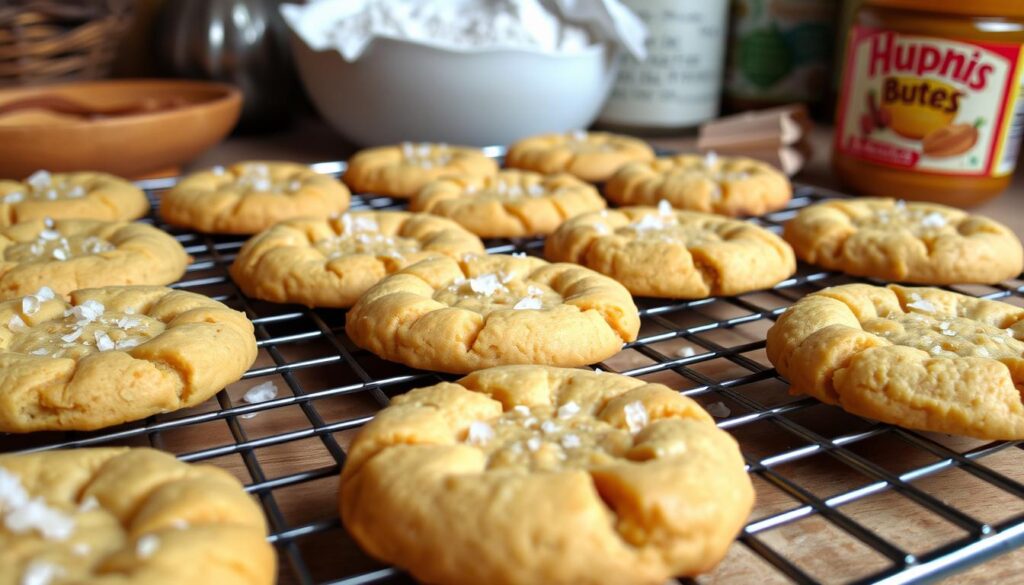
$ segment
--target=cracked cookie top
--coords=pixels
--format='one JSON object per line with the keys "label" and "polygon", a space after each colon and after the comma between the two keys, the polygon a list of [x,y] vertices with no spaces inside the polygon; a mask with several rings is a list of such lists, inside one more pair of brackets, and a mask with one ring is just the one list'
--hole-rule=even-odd
{"label": "cracked cookie top", "polygon": [[85,220],[44,220],[26,221],[0,230],[0,300],[29,294],[46,285],[62,296],[76,289],[101,286],[135,284],[167,285],[177,280],[184,274],[190,259],[184,249],[172,236],[147,224]]}
{"label": "cracked cookie top", "polygon": [[397,145],[376,147],[357,152],[349,161],[342,180],[356,192],[403,198],[411,198],[429,181],[449,175],[489,176],[498,172],[498,164],[477,148],[454,146],[441,143],[406,143]]}
{"label": "cracked cookie top", "polygon": [[483,253],[484,247],[478,238],[450,220],[426,214],[391,211],[359,211],[320,220],[302,219],[285,221],[255,236],[244,245],[230,268],[232,279],[250,296],[274,302],[292,302],[317,307],[349,307],[368,289],[386,276],[423,259],[440,256],[458,257],[467,253]]}
{"label": "cracked cookie top", "polygon": [[626,165],[609,180],[605,189],[606,196],[618,205],[654,205],[665,199],[675,208],[731,216],[746,216],[759,215],[783,208],[792,198],[792,188],[787,177],[769,164],[751,158],[720,156],[708,152],[705,156],[685,154]]}
{"label": "cracked cookie top", "polygon": [[126,286],[79,290],[70,293],[68,303],[45,287],[34,294],[0,303],[0,400],[0,431],[23,432],[42,430],[93,430],[191,406],[204,401],[226,385],[237,380],[255,360],[256,347],[252,324],[240,313],[202,295],[160,287]]}
{"label": "cracked cookie top", "polygon": [[239,482],[223,470],[211,466],[185,464],[169,454],[150,449],[88,448],[0,456],[0,582],[27,585],[70,583],[85,585],[119,581],[163,585],[212,582],[230,585],[270,585],[275,574],[275,554],[266,540],[266,525],[259,507],[245,492]]}
{"label": "cracked cookie top", "polygon": [[537,364],[579,366],[597,362],[617,353],[625,342],[635,340],[639,327],[639,316],[628,291],[612,279],[574,264],[551,264],[534,257],[468,254],[459,259],[439,258],[421,261],[393,274],[367,291],[349,312],[345,327],[350,338],[358,345],[386,359],[423,369],[459,373],[501,364]]}
{"label": "cracked cookie top", "polygon": [[711,567],[720,560],[752,508],[753,490],[736,443],[695,402],[664,386],[613,374],[538,366],[504,366],[478,371],[460,380],[419,389],[394,398],[354,439],[343,471],[340,506],[345,525],[359,544],[374,556],[403,567],[424,582],[463,583],[660,583],[671,576],[692,576]]}
{"label": "cracked cookie top", "polygon": [[1024,268],[1024,250],[1019,239],[1009,228],[993,220],[939,204],[908,202],[884,198],[858,198],[829,200],[806,207],[785,225],[784,236],[802,260],[833,270],[892,281],[924,284],[995,283],[1018,276]]}
{"label": "cracked cookie top", "polygon": [[517,168],[546,174],[566,172],[590,183],[604,182],[625,164],[636,161],[646,161],[655,157],[652,148],[643,140],[623,135],[601,132],[572,131],[564,133],[551,133],[525,138],[511,145],[506,156],[506,165],[511,168]]}
{"label": "cracked cookie top", "polygon": [[1024,406],[1021,395],[1024,384],[1024,308],[933,288],[879,287],[855,284],[830,288],[805,296],[784,313],[768,332],[766,353],[781,375],[788,378],[794,391],[807,393],[829,404],[837,404],[852,413],[911,428],[964,435],[984,439],[1024,439]]}
{"label": "cracked cookie top", "polygon": [[505,170],[488,177],[452,176],[429,182],[410,202],[410,210],[423,211],[452,219],[472,232],[483,238],[520,237],[550,234],[567,219],[586,212],[605,208],[606,203],[594,187],[568,174],[543,175],[527,171]]}
{"label": "cracked cookie top", "polygon": [[143,191],[125,179],[110,174],[94,172],[51,173],[41,169],[23,181],[0,180],[0,227],[30,220],[55,219],[88,219],[108,221],[128,221],[140,218],[148,212],[150,205]]}
{"label": "cracked cookie top", "polygon": [[217,167],[191,174],[162,196],[160,210],[162,218],[172,225],[206,233],[255,234],[283,220],[302,217],[324,217],[342,212],[349,207],[350,194],[346,186],[332,177],[316,172],[306,165],[287,162],[245,161],[226,167]]}
{"label": "cracked cookie top", "polygon": [[796,268],[793,252],[781,238],[752,223],[710,214],[675,210],[664,200],[656,207],[627,207],[581,215],[568,221],[546,240],[545,255],[550,261],[575,262],[612,277],[638,296],[692,299],[718,295],[731,295],[770,287],[792,275]]}

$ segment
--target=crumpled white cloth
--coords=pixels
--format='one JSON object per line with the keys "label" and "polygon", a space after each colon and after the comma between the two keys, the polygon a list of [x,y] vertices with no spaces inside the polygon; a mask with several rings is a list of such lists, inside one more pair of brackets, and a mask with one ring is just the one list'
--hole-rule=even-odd
{"label": "crumpled white cloth", "polygon": [[570,53],[582,51],[595,43],[605,42],[620,46],[638,59],[645,58],[646,25],[619,0],[548,0],[548,5],[542,0],[442,0],[425,2],[421,0],[320,0],[306,5],[282,4],[280,9],[285,21],[300,38],[314,50],[337,50],[349,62],[357,61],[376,37],[393,38],[444,48],[467,51],[503,48],[525,49],[548,53]]}

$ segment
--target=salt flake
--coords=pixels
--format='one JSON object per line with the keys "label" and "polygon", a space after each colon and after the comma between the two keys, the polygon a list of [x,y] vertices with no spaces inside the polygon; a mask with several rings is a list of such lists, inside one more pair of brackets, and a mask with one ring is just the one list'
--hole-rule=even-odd
{"label": "salt flake", "polygon": [[153,556],[160,546],[160,541],[158,537],[154,535],[145,535],[138,540],[135,548],[137,556],[142,559],[147,559]]}
{"label": "salt flake", "polygon": [[27,566],[21,576],[19,583],[21,585],[49,585],[66,573],[61,566],[47,561],[39,560],[33,560]]}
{"label": "salt flake", "polygon": [[504,288],[496,274],[485,274],[480,276],[468,279],[468,283],[471,290],[475,293],[489,297],[499,290]]}
{"label": "salt flake", "polygon": [[569,401],[562,405],[557,410],[557,414],[558,418],[565,419],[573,417],[581,411],[580,405],[573,401]]}
{"label": "salt flake", "polygon": [[577,448],[581,446],[581,441],[579,436],[572,433],[562,436],[560,442],[561,446],[565,449],[572,449]]}
{"label": "salt flake", "polygon": [[692,357],[696,355],[696,351],[691,347],[687,346],[679,349],[676,353],[677,357],[686,358]]}
{"label": "salt flake", "polygon": [[268,381],[256,385],[251,388],[243,395],[242,400],[250,404],[254,404],[266,402],[272,400],[278,396],[278,389],[274,382]]}
{"label": "salt flake", "polygon": [[707,406],[706,409],[708,413],[717,418],[725,418],[731,415],[731,410],[722,402],[716,402]]}
{"label": "salt flake", "polygon": [[933,211],[924,216],[921,220],[921,225],[926,228],[939,228],[943,227],[947,224],[947,220],[941,213]]}
{"label": "salt flake", "polygon": [[543,302],[539,298],[528,296],[520,299],[513,307],[514,310],[538,310],[543,308]]}
{"label": "salt flake", "polygon": [[470,424],[468,431],[466,442],[471,445],[480,446],[485,445],[493,439],[495,435],[493,428],[487,423],[480,421],[475,421]]}
{"label": "salt flake", "polygon": [[635,401],[625,405],[624,410],[626,424],[630,432],[634,434],[642,430],[648,424],[649,420],[648,413],[643,403],[639,401]]}

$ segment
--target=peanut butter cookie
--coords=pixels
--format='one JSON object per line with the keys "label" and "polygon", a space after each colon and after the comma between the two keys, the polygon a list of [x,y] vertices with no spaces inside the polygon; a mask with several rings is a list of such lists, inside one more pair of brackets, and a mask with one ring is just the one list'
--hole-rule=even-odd
{"label": "peanut butter cookie", "polygon": [[792,393],[807,393],[826,403],[838,405],[848,412],[905,427],[989,439],[1018,440],[1024,438],[1024,408],[1021,395],[1024,379],[1024,309],[1004,303],[980,299],[934,288],[879,287],[855,284],[825,289],[802,298],[781,316],[767,334],[767,355],[778,371],[790,381]]}
{"label": "peanut butter cookie", "polygon": [[401,566],[422,582],[452,584],[560,584],[600,583],[659,585],[671,576],[694,576],[718,564],[752,509],[754,493],[736,442],[694,401],[662,385],[612,374],[537,366],[507,366],[478,371],[454,383],[442,383],[395,397],[354,439],[342,475],[339,511],[350,534],[370,555]]}
{"label": "peanut butter cookie", "polygon": [[453,176],[430,182],[410,201],[410,210],[423,211],[452,219],[480,237],[489,238],[508,238],[550,234],[567,219],[585,212],[604,209],[607,205],[595,188],[565,173],[546,175],[524,171],[506,170],[491,176]]}
{"label": "peanut butter cookie", "polygon": [[269,585],[274,582],[276,559],[272,548],[266,541],[267,528],[259,507],[231,475],[213,466],[185,464],[170,455],[150,449],[95,448],[0,456],[0,582],[21,585],[139,583],[154,585]]}
{"label": "peanut butter cookie", "polygon": [[255,234],[283,220],[302,217],[325,217],[347,210],[350,200],[350,194],[347,188],[334,178],[315,172],[306,165],[284,162],[249,161],[238,163],[227,168],[217,167],[189,175],[163,196],[160,203],[160,215],[169,224],[206,233]]}
{"label": "peanut butter cookie", "polygon": [[1024,269],[1024,250],[1018,237],[1006,226],[984,217],[971,215],[961,210],[932,203],[910,203],[884,198],[858,198],[829,200],[806,207],[784,226],[784,237],[794,248],[799,258],[830,270],[893,281],[924,284],[981,283],[992,284],[1018,276]]}
{"label": "peanut butter cookie", "polygon": [[126,180],[109,174],[96,172],[50,173],[41,169],[22,182],[0,179],[0,227],[23,221],[47,218],[60,219],[91,219],[109,221],[130,221],[144,216],[150,208],[149,202],[142,190]]}
{"label": "peanut butter cookie", "polygon": [[367,291],[347,314],[346,330],[352,342],[384,358],[422,369],[458,373],[504,364],[531,364],[579,366],[597,362],[616,354],[625,342],[635,340],[639,329],[639,315],[627,290],[613,280],[588,269],[570,264],[552,264],[530,257],[468,255],[458,261],[450,258],[427,259],[387,277]]}
{"label": "peanut butter cookie", "polygon": [[543,173],[567,172],[585,181],[596,183],[606,181],[625,164],[638,161],[648,161],[654,158],[654,151],[646,142],[632,137],[602,132],[573,131],[575,132],[546,134],[526,138],[511,145],[506,156],[506,166]]}
{"label": "peanut butter cookie", "polygon": [[497,172],[498,166],[494,160],[486,156],[480,149],[429,143],[403,143],[399,145],[372,148],[360,151],[349,160],[343,179],[355,192],[375,194],[400,198],[411,198],[428,182],[438,178],[450,175],[488,176]]}
{"label": "peanut butter cookie", "polygon": [[628,207],[582,215],[568,221],[546,241],[545,252],[547,259],[558,262],[575,262],[607,275],[622,283],[633,295],[654,297],[696,299],[710,296],[733,295],[770,287],[792,275],[796,269],[795,257],[789,246],[778,236],[751,223],[703,213],[674,210],[663,200],[658,207]]}
{"label": "peanut butter cookie", "polygon": [[57,298],[47,287],[30,296],[0,303],[0,432],[25,432],[45,430],[92,430],[200,404],[228,384],[238,380],[255,359],[256,347],[252,324],[244,315],[202,295],[159,287],[136,286],[88,289],[71,292],[69,303]]}
{"label": "peanut butter cookie", "polygon": [[0,230],[0,300],[31,294],[46,285],[61,296],[81,288],[136,284],[166,285],[178,280],[184,273],[191,258],[173,237],[147,224],[85,220],[30,220]]}
{"label": "peanut butter cookie", "polygon": [[230,269],[231,276],[247,295],[272,302],[299,303],[313,307],[350,307],[365,291],[384,277],[420,260],[440,256],[459,257],[466,253],[482,253],[485,249],[479,239],[452,221],[431,215],[389,211],[371,212],[348,212],[325,220],[302,219],[285,221],[257,235],[245,244]]}
{"label": "peanut butter cookie", "polygon": [[606,183],[605,194],[610,200],[620,205],[653,205],[665,199],[675,208],[731,216],[759,215],[783,208],[791,200],[792,190],[789,180],[784,174],[767,163],[742,157],[720,157],[710,153],[706,156],[683,154],[624,166]]}

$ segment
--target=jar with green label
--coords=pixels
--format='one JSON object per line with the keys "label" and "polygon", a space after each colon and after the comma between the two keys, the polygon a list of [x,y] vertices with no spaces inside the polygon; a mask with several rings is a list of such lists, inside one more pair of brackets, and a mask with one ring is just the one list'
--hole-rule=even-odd
{"label": "jar with green label", "polygon": [[726,103],[731,109],[740,110],[798,102],[808,103],[814,108],[824,108],[831,79],[829,70],[833,59],[834,39],[838,5],[834,0],[733,0],[729,56],[725,84]]}

